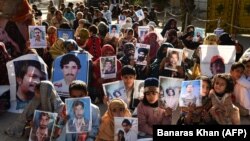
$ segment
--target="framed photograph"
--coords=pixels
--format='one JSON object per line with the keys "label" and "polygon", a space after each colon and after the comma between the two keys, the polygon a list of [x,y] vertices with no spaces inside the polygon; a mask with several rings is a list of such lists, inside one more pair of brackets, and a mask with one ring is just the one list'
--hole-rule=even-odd
{"label": "framed photograph", "polygon": [[126,22],[126,16],[124,15],[120,15],[118,17],[119,19],[119,23],[117,23],[121,26],[125,24]]}
{"label": "framed photograph", "polygon": [[168,107],[174,110],[176,110],[178,106],[179,102],[179,98],[181,90],[182,82],[185,79],[180,79],[176,78],[166,77],[161,76],[159,77],[160,85],[160,94],[159,103],[160,107],[161,107],[167,108]]}
{"label": "framed photograph", "polygon": [[147,26],[139,26],[138,29],[138,34],[139,42],[142,43],[143,43],[144,39],[146,35],[149,31],[149,27]]}
{"label": "framed photograph", "polygon": [[34,125],[31,129],[30,135],[29,137],[29,141],[50,141],[52,138],[54,127],[57,117],[58,114],[56,113],[47,112],[38,110],[35,110],[34,115],[33,121]]}
{"label": "framed photograph", "polygon": [[46,65],[42,58],[35,54],[27,54],[10,61],[6,64],[8,72],[8,76],[10,84],[10,98],[11,108],[10,106],[9,112],[20,113],[22,112],[24,108],[29,102],[33,97],[35,93],[35,88],[36,84],[40,83],[40,81],[44,80],[48,80],[48,75]]}
{"label": "framed photograph", "polygon": [[193,41],[197,42],[199,38],[204,39],[205,37],[205,28],[203,28],[195,27],[194,36]]}
{"label": "framed photograph", "polygon": [[46,33],[45,26],[31,26],[27,27],[29,28],[29,35],[30,47],[33,48],[46,48],[47,46],[46,37]]}
{"label": "framed photograph", "polygon": [[88,53],[82,53],[75,51],[77,52],[71,52],[67,54],[62,55],[58,57],[54,60],[52,78],[52,82],[54,85],[56,90],[59,95],[65,97],[69,97],[69,84],[74,80],[81,80],[87,83],[88,85],[89,66],[89,57]]}
{"label": "framed photograph", "polygon": [[111,37],[115,37],[119,38],[120,29],[120,25],[118,24],[110,24],[109,27],[109,34]]}
{"label": "framed photograph", "polygon": [[114,81],[116,82],[104,83],[103,86],[104,93],[110,100],[115,98],[119,98],[123,99],[127,104],[127,99],[125,87],[123,81]]}
{"label": "framed photograph", "polygon": [[69,116],[69,119],[66,124],[66,133],[81,133],[91,131],[92,123],[92,121],[91,101],[90,97],[84,97],[82,98],[68,98],[65,100],[66,108],[66,115]]}
{"label": "framed photograph", "polygon": [[165,69],[175,71],[177,71],[177,67],[176,69],[177,66],[181,66],[182,58],[183,54],[183,50],[181,49],[172,48],[168,48],[167,53],[167,57],[169,58],[169,62],[165,64]]}
{"label": "framed photograph", "polygon": [[192,80],[190,81],[182,81],[181,93],[180,95],[179,102],[179,106],[182,107],[187,107],[189,106],[187,105],[194,104],[198,107],[202,105],[201,100],[201,96],[200,96],[202,88],[201,90],[202,83],[201,85],[202,81],[200,80]]}
{"label": "framed photograph", "polygon": [[150,45],[138,43],[136,43],[136,48],[135,55],[134,57],[137,65],[147,65],[147,58],[149,54],[150,49]]}
{"label": "framed photograph", "polygon": [[216,46],[210,45],[202,45],[200,46],[201,50],[201,61],[200,65],[201,69],[201,74],[204,75],[211,77],[219,73],[229,73],[232,65],[235,61],[236,53],[235,46],[221,45]]}
{"label": "framed photograph", "polygon": [[57,29],[57,34],[58,38],[62,38],[65,39],[63,40],[74,39],[74,33],[73,29]]}
{"label": "framed photograph", "polygon": [[189,49],[187,48],[183,48],[183,52],[184,58],[192,59],[193,58],[194,50]]}
{"label": "framed photograph", "polygon": [[135,11],[136,16],[138,17],[138,21],[140,21],[144,19],[145,17],[144,13],[142,9]]}
{"label": "framed photograph", "polygon": [[115,127],[114,131],[115,129],[114,141],[119,141],[123,140],[128,141],[137,141],[138,135],[138,118],[122,117],[114,117]]}
{"label": "framed photograph", "polygon": [[139,102],[144,98],[144,80],[135,80],[134,83],[134,90],[133,97],[133,101],[132,105],[134,108],[138,106]]}
{"label": "framed photograph", "polygon": [[116,56],[107,56],[105,57],[100,57],[100,64],[101,78],[105,79],[116,78],[117,69],[117,65]]}

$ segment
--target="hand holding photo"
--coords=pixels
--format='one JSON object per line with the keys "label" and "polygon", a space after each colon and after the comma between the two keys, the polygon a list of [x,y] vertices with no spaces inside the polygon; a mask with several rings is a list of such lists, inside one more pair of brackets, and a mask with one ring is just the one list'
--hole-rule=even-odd
{"label": "hand holding photo", "polygon": [[144,39],[146,35],[149,31],[149,27],[147,26],[139,26],[138,29],[138,34],[139,42],[142,43],[143,43]]}
{"label": "hand holding photo", "polygon": [[140,21],[144,19],[145,17],[144,13],[142,9],[139,10],[135,12],[135,13],[138,18],[138,21]]}

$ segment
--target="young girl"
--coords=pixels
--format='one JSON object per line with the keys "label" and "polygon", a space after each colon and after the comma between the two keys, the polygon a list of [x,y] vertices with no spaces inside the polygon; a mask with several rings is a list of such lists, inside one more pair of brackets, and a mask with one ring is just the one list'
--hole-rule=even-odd
{"label": "young girl", "polygon": [[140,133],[140,136],[151,137],[153,134],[153,125],[161,125],[159,124],[167,125],[171,125],[172,111],[168,109],[163,109],[158,106],[158,101],[160,94],[159,95],[158,80],[155,78],[147,78],[144,83],[144,97],[142,101],[139,104],[137,108],[138,116],[138,121],[139,121],[138,125],[138,129]]}
{"label": "young girl", "polygon": [[228,74],[218,74],[214,76],[213,81],[213,89],[210,91],[209,96],[210,97],[212,102],[212,106],[210,110],[212,117],[218,124],[232,124],[236,125],[240,124],[240,118],[239,111],[238,107],[237,107],[233,105],[231,96],[234,89],[234,84],[232,79],[230,75]]}

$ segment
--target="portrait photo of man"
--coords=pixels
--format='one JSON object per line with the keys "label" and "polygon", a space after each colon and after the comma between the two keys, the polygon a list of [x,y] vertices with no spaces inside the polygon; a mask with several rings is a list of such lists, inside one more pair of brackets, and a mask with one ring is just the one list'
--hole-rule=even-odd
{"label": "portrait photo of man", "polygon": [[62,92],[68,92],[69,86],[70,83],[74,80],[76,80],[76,78],[81,68],[81,64],[79,59],[76,55],[72,54],[66,54],[61,58],[60,65],[61,70],[63,74],[63,78],[57,81],[53,82],[54,85],[56,89],[59,94]]}
{"label": "portrait photo of man", "polygon": [[109,32],[111,37],[119,37],[119,30],[118,25],[110,25],[109,28]]}
{"label": "portrait photo of man", "polygon": [[[89,119],[85,118],[85,116],[89,116],[90,118],[90,99],[88,99],[88,104],[81,99],[76,99],[72,98],[70,99],[66,99],[67,112],[68,111],[70,111],[71,112],[68,112],[69,118],[68,122],[67,123],[67,127],[66,129],[67,133],[79,133],[88,132],[89,128]],[[71,102],[73,104],[68,104]]]}
{"label": "portrait photo of man", "polygon": [[195,80],[191,81],[183,81],[182,84],[181,94],[179,100],[179,106],[182,107],[188,107],[188,106],[193,104],[197,106],[201,106],[200,94],[201,90],[201,81],[199,80]]}
{"label": "portrait photo of man", "polygon": [[34,95],[35,86],[41,81],[46,79],[45,68],[44,66],[42,67],[41,63],[35,60],[23,60],[19,61],[16,61],[14,62],[16,78],[17,89],[16,90],[16,102],[17,102],[16,106],[16,110],[23,109],[29,102],[33,97]]}
{"label": "portrait photo of man", "polygon": [[47,46],[46,43],[45,35],[46,35],[45,31],[45,27],[43,26],[29,26],[30,43],[30,46],[33,48],[45,48]]}
{"label": "portrait photo of man", "polygon": [[214,75],[215,75],[219,73],[225,73],[225,67],[224,60],[221,56],[217,55],[215,57],[214,55],[211,59],[210,66],[210,70],[213,76]]}
{"label": "portrait photo of man", "polygon": [[138,48],[137,49],[138,56],[134,58],[138,58],[136,60],[136,64],[141,65],[147,65],[147,58],[149,50],[150,49],[144,48],[140,48],[142,47]]}
{"label": "portrait photo of man", "polygon": [[100,66],[101,70],[100,68],[101,72],[101,78],[105,79],[116,78],[117,65],[116,62],[117,64],[116,60],[116,56],[110,56],[106,57],[101,57],[100,59],[101,61]]}
{"label": "portrait photo of man", "polygon": [[29,141],[50,141],[51,137],[51,133],[57,116],[57,113],[44,112],[44,111],[35,110],[34,117],[34,127],[32,127],[32,129],[30,133],[30,137]]}
{"label": "portrait photo of man", "polygon": [[74,39],[74,31],[71,29],[58,29],[57,32],[58,38],[63,38],[64,40],[73,39]]}

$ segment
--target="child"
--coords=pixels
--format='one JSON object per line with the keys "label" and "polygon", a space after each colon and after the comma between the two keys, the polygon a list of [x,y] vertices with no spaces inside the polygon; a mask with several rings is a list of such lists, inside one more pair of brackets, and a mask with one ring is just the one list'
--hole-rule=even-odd
{"label": "child", "polygon": [[[64,133],[56,140],[65,140],[65,137],[67,141],[75,141],[87,139],[85,140],[90,141],[94,141],[99,129],[100,121],[100,112],[99,107],[91,103],[92,117],[92,126],[91,131],[86,134],[87,133],[77,134],[66,134],[66,138],[64,135],[65,135],[65,130],[61,133]],[[73,80],[69,86],[69,89],[70,97],[73,98],[87,97],[88,95],[87,87],[86,83],[80,80]],[[65,123],[66,123],[67,119],[66,114],[66,109],[64,108],[62,119],[59,123],[60,124],[59,127]],[[57,135],[57,132],[56,133]]]}
{"label": "child", "polygon": [[177,124],[194,125],[211,124],[212,124],[212,122],[211,118],[209,114],[209,109],[210,109],[212,105],[211,100],[209,97],[209,92],[211,89],[211,80],[206,76],[200,76],[195,79],[200,80],[202,80],[202,90],[201,95],[202,99],[202,106],[198,107],[194,106],[196,105],[190,105],[187,109],[186,107],[186,112],[185,110],[181,111],[183,112],[181,117],[179,119]]}
{"label": "child", "polygon": [[75,35],[74,33],[75,38],[79,37],[80,30],[83,28],[84,28],[85,19],[80,19],[78,22],[79,24],[77,28],[76,27]]}
{"label": "child", "polygon": [[[239,105],[241,115],[245,116],[250,115],[250,57],[248,58],[243,59],[242,64],[245,66],[238,67],[234,69],[233,71],[231,67],[231,73],[232,77],[235,77],[236,84],[235,85],[234,93],[236,100],[236,101]],[[244,71],[244,75],[243,73]],[[232,66],[233,68],[233,65]]]}
{"label": "child", "polygon": [[240,124],[240,118],[239,111],[238,107],[234,106],[232,102],[232,98],[231,96],[234,89],[234,84],[232,79],[230,75],[228,74],[218,74],[214,76],[213,81],[213,89],[210,91],[209,96],[210,97],[212,102],[212,106],[210,110],[212,117],[218,124],[231,124],[236,125]]}
{"label": "child", "polygon": [[158,105],[158,100],[160,95],[159,93],[159,89],[158,85],[159,83],[158,79],[154,78],[147,78],[144,83],[144,97],[142,101],[139,104],[137,108],[138,115],[138,119],[139,123],[138,124],[138,128],[140,136],[143,136],[148,137],[153,135],[153,125],[159,125],[161,124],[166,125],[171,124],[172,112],[172,111],[160,108]]}
{"label": "child", "polygon": [[87,42],[85,48],[89,53],[93,56],[92,61],[94,61],[100,57],[101,55],[101,40],[99,36],[97,35],[98,33],[98,28],[94,25],[93,25],[89,27],[89,34],[90,36],[86,42]]}
{"label": "child", "polygon": [[114,139],[114,117],[131,117],[131,114],[127,107],[127,104],[121,99],[112,99],[109,104],[108,107],[108,108],[104,115],[102,116],[101,123],[100,127],[99,132],[96,138],[96,141],[113,141]]}

